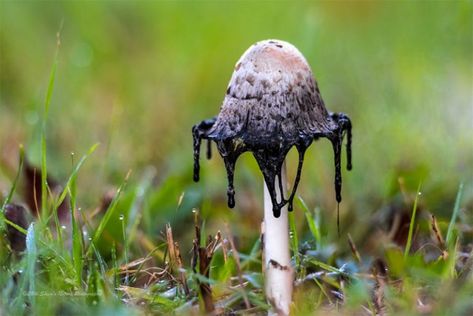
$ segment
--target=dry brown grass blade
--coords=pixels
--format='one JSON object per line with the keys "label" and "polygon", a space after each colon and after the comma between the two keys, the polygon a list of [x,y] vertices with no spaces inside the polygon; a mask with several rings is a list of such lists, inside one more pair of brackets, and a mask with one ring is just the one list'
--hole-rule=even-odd
{"label": "dry brown grass blade", "polygon": [[[205,310],[208,313],[213,313],[215,310],[215,308],[212,296],[212,292],[210,284],[206,282],[199,281],[199,287],[202,298],[204,302]],[[199,272],[206,277],[209,278],[210,270],[210,262],[206,248],[202,247],[198,247],[199,263]]]}
{"label": "dry brown grass blade", "polygon": [[431,214],[431,227],[438,245],[442,251],[442,256],[445,260],[447,256],[448,258],[448,253],[446,249],[447,249],[445,245],[445,240],[443,239],[442,232],[439,228],[437,222],[437,217],[436,219],[435,215]]}
{"label": "dry brown grass blade", "polygon": [[[199,218],[197,212],[195,212],[195,238],[193,241],[193,251],[192,266],[194,273],[197,273],[197,266],[198,268],[198,273],[208,279],[210,276],[210,264],[216,249],[221,241],[221,235],[219,231],[214,238],[209,234],[205,247],[201,247],[201,234]],[[204,303],[204,307],[207,314],[216,314],[215,305],[212,296],[212,290],[210,285],[208,282],[197,280],[201,296]]]}
{"label": "dry brown grass blade", "polygon": [[176,267],[178,271],[178,279],[182,286],[186,295],[189,295],[189,289],[185,272],[182,261],[182,258],[180,253],[180,249],[178,243],[174,241],[172,229],[169,223],[166,226],[166,238],[169,256],[170,258],[169,263],[171,274],[174,270],[174,267]]}
{"label": "dry brown grass blade", "polygon": [[125,271],[129,270],[133,267],[135,267],[141,265],[146,262],[150,260],[152,258],[150,257],[143,257],[145,258],[140,258],[128,263],[129,264],[121,265],[119,268],[120,271]]}
{"label": "dry brown grass blade", "polygon": [[179,279],[183,287],[185,294],[188,295],[190,294],[189,288],[187,283],[187,279],[183,264],[179,246],[177,242],[175,242],[174,246],[175,250],[177,266],[179,270]]}
{"label": "dry brown grass blade", "polygon": [[174,242],[173,238],[172,229],[169,223],[167,223],[166,226],[166,235],[167,247],[170,259],[170,262],[171,270],[177,260],[176,259],[176,255],[174,246]]}
{"label": "dry brown grass blade", "polygon": [[356,246],[350,234],[347,235],[348,239],[348,242],[353,256],[358,263],[361,263],[361,258]]}
{"label": "dry brown grass blade", "polygon": [[385,263],[380,259],[376,259],[373,265],[372,270],[373,276],[375,280],[375,283],[373,291],[373,304],[375,311],[375,315],[379,315],[381,316],[386,315],[386,308],[384,300],[385,296],[384,294],[386,285],[387,277],[387,269]]}
{"label": "dry brown grass blade", "polygon": [[223,255],[224,263],[227,263],[228,257],[228,250],[227,245],[229,242],[227,238],[223,239],[221,243],[222,251]]}
{"label": "dry brown grass blade", "polygon": [[442,235],[437,223],[437,221],[435,215],[431,214],[431,227],[434,234],[437,240],[439,246],[443,249],[445,249],[445,242]]}
{"label": "dry brown grass blade", "polygon": [[448,257],[448,251],[447,251],[445,242],[440,229],[439,229],[435,215],[431,214],[431,228],[434,235],[436,239],[438,245],[442,253],[440,257],[445,261]]}

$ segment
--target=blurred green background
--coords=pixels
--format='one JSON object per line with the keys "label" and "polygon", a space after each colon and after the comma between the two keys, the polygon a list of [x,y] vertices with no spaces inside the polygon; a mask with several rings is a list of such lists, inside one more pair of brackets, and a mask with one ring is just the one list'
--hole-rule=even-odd
{"label": "blurred green background", "polygon": [[[243,245],[250,247],[259,233],[262,201],[262,178],[253,158],[248,154],[238,163],[236,173],[236,208],[232,211],[226,208],[226,176],[222,160],[216,156],[210,161],[202,161],[201,182],[192,183],[192,125],[217,114],[235,63],[243,52],[256,41],[271,38],[286,40],[300,49],[312,67],[328,110],[348,113],[354,125],[354,171],[343,174],[342,231],[354,233],[369,222],[373,214],[393,199],[400,191],[398,178],[402,177],[409,192],[415,191],[421,180],[423,206],[435,214],[449,218],[459,183],[465,181],[465,204],[471,206],[473,165],[472,54],[472,6],[470,1],[411,1],[261,2],[100,2],[78,1],[64,2],[0,1],[0,188],[4,193],[9,189],[15,172],[19,143],[24,144],[30,161],[40,165],[40,134],[44,100],[56,48],[56,33],[60,30],[59,63],[47,128],[48,171],[63,183],[71,171],[71,153],[81,156],[95,142],[102,144],[79,172],[78,195],[81,208],[91,212],[99,205],[104,194],[121,183],[128,170],[133,170],[126,192],[138,192],[149,177],[154,179],[143,203],[143,229],[154,238],[169,220],[182,235],[190,232],[191,214],[192,207],[199,208],[211,224],[222,230],[221,221],[228,221]],[[333,156],[329,142],[322,140],[314,144],[308,152],[298,193],[305,199],[310,208],[321,207],[328,231],[335,227],[335,210]],[[296,157],[293,151],[289,158],[289,175],[295,176]],[[296,207],[299,224],[303,216]],[[182,205],[177,203],[183,192]]]}

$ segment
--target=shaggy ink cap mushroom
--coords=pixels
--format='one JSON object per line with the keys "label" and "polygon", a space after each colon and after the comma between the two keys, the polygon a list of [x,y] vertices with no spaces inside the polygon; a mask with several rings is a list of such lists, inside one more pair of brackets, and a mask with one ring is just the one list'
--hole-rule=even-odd
{"label": "shaggy ink cap mushroom", "polygon": [[[283,206],[288,205],[288,210],[292,211],[293,200],[299,182],[306,149],[311,145],[312,141],[322,137],[328,138],[333,144],[335,167],[335,189],[337,202],[341,202],[341,147],[344,136],[347,135],[347,169],[351,170],[351,121],[344,113],[329,113],[326,109],[311,69],[303,55],[292,44],[278,40],[267,40],[256,43],[245,52],[237,63],[228,86],[225,97],[218,116],[201,122],[193,127],[194,149],[194,180],[199,181],[199,165],[200,147],[202,139],[208,140],[207,155],[210,159],[210,141],[214,141],[224,161],[228,178],[228,207],[233,208],[235,204],[233,179],[236,160],[241,154],[248,151],[252,152],[262,172],[272,200],[274,217],[279,217]],[[299,155],[298,169],[292,191],[287,198],[283,196],[278,201],[275,187],[282,188],[281,168],[288,152],[294,145],[298,151]]]}

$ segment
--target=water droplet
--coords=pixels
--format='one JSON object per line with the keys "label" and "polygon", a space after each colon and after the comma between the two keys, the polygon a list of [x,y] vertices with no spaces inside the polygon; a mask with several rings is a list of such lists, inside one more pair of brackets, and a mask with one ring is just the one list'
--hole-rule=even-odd
{"label": "water droplet", "polygon": [[85,229],[83,232],[83,235],[84,237],[88,235],[88,233]]}
{"label": "water droplet", "polygon": [[83,210],[81,209],[83,208],[79,207],[78,206],[77,211],[81,212]]}
{"label": "water droplet", "polygon": [[122,221],[124,220],[124,216],[122,213],[119,217],[119,220]]}
{"label": "water droplet", "polygon": [[197,213],[197,209],[195,208],[193,208],[192,211],[192,213],[195,213],[193,214]]}
{"label": "water droplet", "polygon": [[19,269],[21,270],[18,270],[18,273],[21,274],[23,273],[23,270]]}
{"label": "water droplet", "polygon": [[418,195],[421,196],[422,194],[422,192],[418,192]]}
{"label": "water droplet", "polygon": [[92,238],[90,237],[87,239],[90,241],[92,241]]}
{"label": "water droplet", "polygon": [[67,226],[63,225],[60,227],[64,230],[67,228],[65,227]]}

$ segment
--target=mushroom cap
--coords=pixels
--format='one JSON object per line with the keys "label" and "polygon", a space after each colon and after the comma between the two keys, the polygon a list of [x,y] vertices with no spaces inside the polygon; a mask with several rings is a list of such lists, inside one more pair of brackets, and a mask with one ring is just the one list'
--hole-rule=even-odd
{"label": "mushroom cap", "polygon": [[292,44],[278,40],[266,40],[257,43],[247,49],[237,63],[228,86],[227,92],[215,124],[209,132],[209,138],[216,140],[224,140],[232,138],[240,138],[247,145],[257,147],[280,144],[283,142],[294,146],[301,137],[312,138],[318,134],[325,134],[337,128],[336,124],[331,120],[325,107],[311,69],[303,55]]}
{"label": "mushroom cap", "polygon": [[[291,44],[277,40],[267,40],[256,43],[245,52],[235,66],[219,115],[215,118],[203,121],[192,128],[194,142],[194,180],[199,181],[199,160],[201,139],[214,140],[224,161],[228,180],[227,196],[230,209],[235,205],[233,180],[236,161],[241,154],[248,151],[252,152],[261,170],[270,193],[274,216],[279,217],[283,206],[287,204],[290,212],[300,178],[305,152],[315,138],[326,137],[332,142],[335,160],[335,188],[337,201],[341,202],[341,172],[340,163],[342,140],[347,133],[347,168],[351,170],[351,120],[343,113],[328,113],[326,109],[310,67],[302,54]],[[282,194],[277,198],[276,189],[278,185],[282,193],[282,167],[287,154],[292,146],[296,146],[299,156],[298,168],[292,191],[287,198]],[[209,144],[206,155],[210,157],[211,148]]]}

